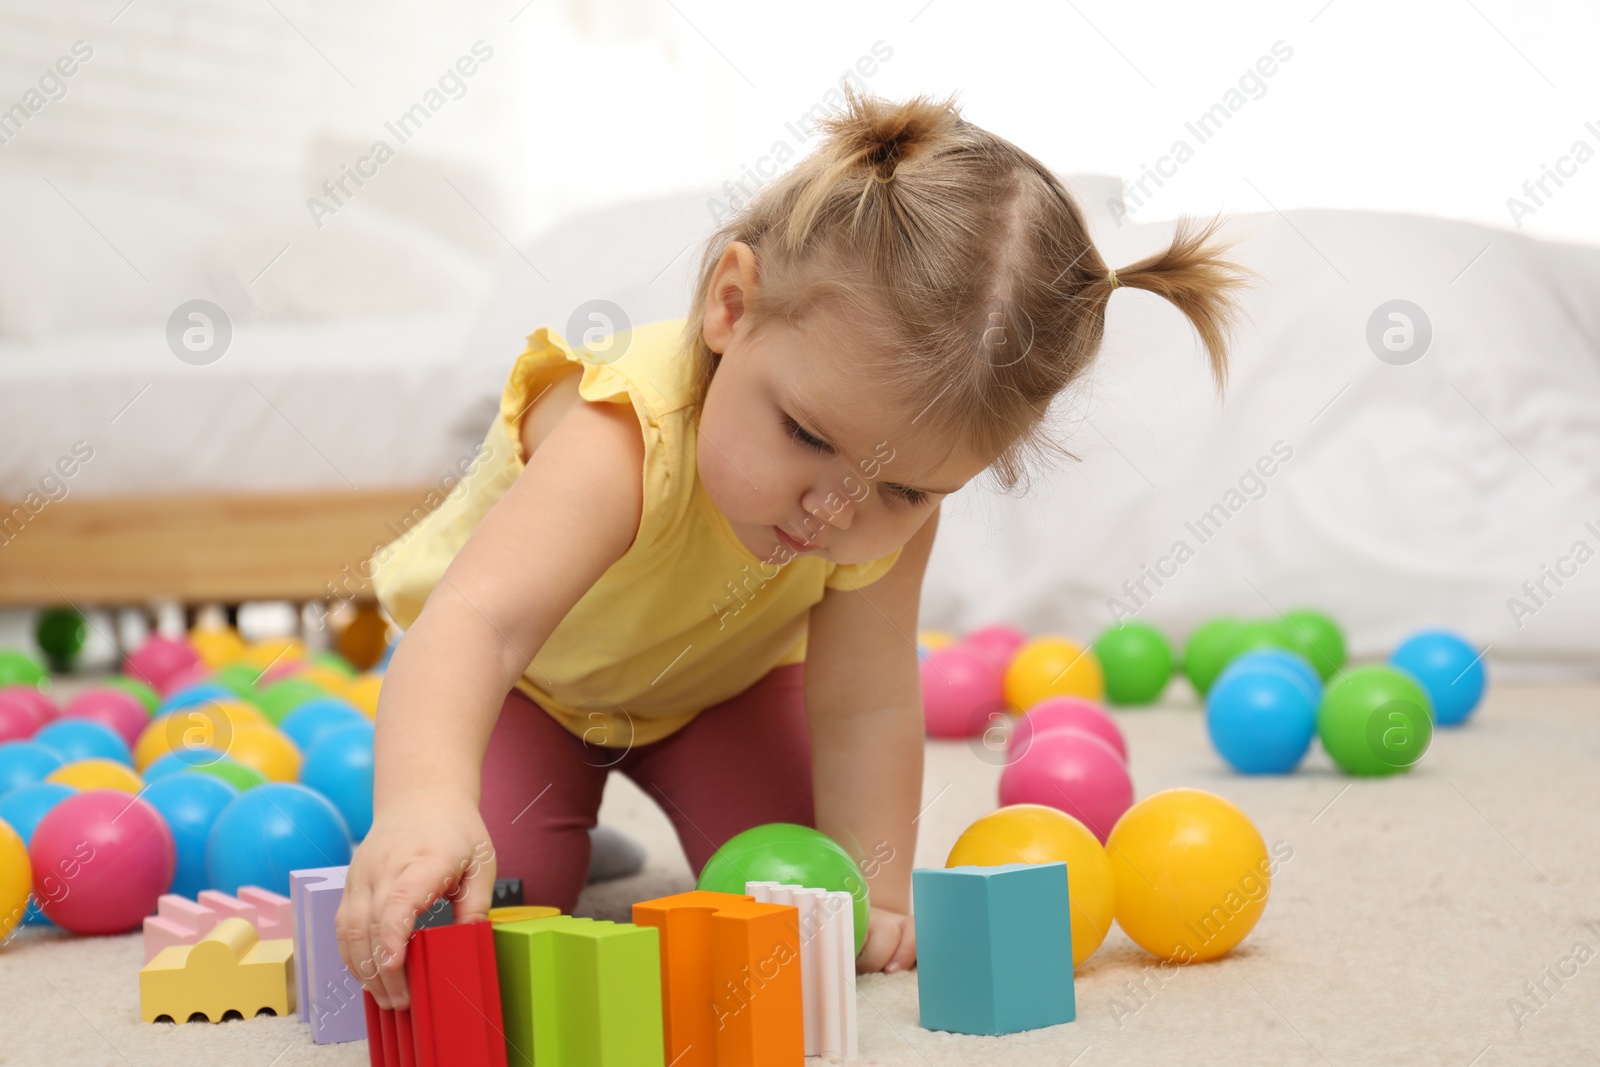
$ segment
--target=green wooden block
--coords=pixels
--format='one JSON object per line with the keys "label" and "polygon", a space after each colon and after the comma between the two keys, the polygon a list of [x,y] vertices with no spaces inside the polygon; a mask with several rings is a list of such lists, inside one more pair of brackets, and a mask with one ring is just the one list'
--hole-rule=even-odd
{"label": "green wooden block", "polygon": [[659,931],[654,928],[563,915],[495,925],[495,937],[510,1067],[664,1067]]}

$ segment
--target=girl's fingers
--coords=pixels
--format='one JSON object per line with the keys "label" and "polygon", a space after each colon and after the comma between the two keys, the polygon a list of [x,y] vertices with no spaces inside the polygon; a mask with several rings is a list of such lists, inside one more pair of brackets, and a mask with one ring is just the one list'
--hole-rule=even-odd
{"label": "girl's fingers", "polygon": [[387,1007],[386,998],[372,961],[373,957],[370,935],[370,894],[362,884],[354,883],[346,886],[336,917],[336,929],[342,958],[350,972],[377,1001],[380,1007]]}
{"label": "girl's fingers", "polygon": [[916,943],[914,919],[909,916],[899,923],[899,943],[892,957],[885,966],[885,971],[889,973],[911,969],[916,963]]}
{"label": "girl's fingers", "polygon": [[379,899],[381,903],[375,922],[374,941],[379,963],[379,976],[394,1008],[401,1009],[410,1006],[404,967],[408,942],[418,917],[435,899],[448,891],[453,872],[444,864],[424,860],[406,866]]}
{"label": "girl's fingers", "polygon": [[496,870],[495,857],[491,854],[486,859],[474,860],[469,864],[452,896],[456,922],[464,923],[487,919],[489,910],[492,905]]}
{"label": "girl's fingers", "polygon": [[857,974],[879,972],[892,956],[897,946],[899,938],[893,923],[884,921],[876,911],[870,911],[869,916],[868,931],[863,947],[857,958]]}

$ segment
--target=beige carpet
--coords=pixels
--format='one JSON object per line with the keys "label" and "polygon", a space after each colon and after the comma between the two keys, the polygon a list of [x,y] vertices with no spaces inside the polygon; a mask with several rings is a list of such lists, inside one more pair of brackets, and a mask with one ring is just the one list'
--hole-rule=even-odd
{"label": "beige carpet", "polygon": [[[1249,939],[1227,959],[1180,970],[1169,979],[1117,930],[1077,975],[1077,1022],[998,1039],[934,1033],[918,1027],[916,973],[863,976],[858,987],[861,1062],[899,1065],[977,1063],[1076,1065],[1209,1064],[1437,1064],[1453,1067],[1600,1062],[1600,865],[1600,686],[1499,685],[1469,727],[1440,734],[1422,764],[1409,775],[1382,781],[1352,781],[1334,774],[1319,751],[1292,778],[1242,779],[1222,770],[1185,691],[1162,709],[1121,714],[1139,796],[1179,784],[1213,789],[1244,807],[1270,843],[1283,840],[1294,852],[1277,874],[1264,918]],[[141,955],[137,936],[80,940],[30,929],[0,952],[0,1064],[280,1066],[367,1063],[365,1043],[316,1047],[296,1020],[263,1018],[222,1024],[144,1025],[138,1021],[136,984]],[[631,902],[690,887],[688,869],[665,818],[624,778],[613,776],[601,817],[648,845],[652,861],[640,876],[590,889],[580,913],[626,920]],[[994,808],[997,771],[959,743],[929,744],[918,865],[938,865],[965,825]],[[1525,983],[1543,983],[1536,1000]]]}

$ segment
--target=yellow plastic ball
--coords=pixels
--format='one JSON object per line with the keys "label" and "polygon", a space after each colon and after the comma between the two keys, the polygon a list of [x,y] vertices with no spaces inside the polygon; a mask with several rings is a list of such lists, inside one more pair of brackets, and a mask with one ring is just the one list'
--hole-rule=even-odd
{"label": "yellow plastic ball", "polygon": [[1066,862],[1074,965],[1079,966],[1099,948],[1109,931],[1115,909],[1115,885],[1110,861],[1095,835],[1078,820],[1059,810],[1039,804],[1019,804],[1003,807],[971,824],[958,839],[948,857],[946,866],[996,866],[1000,864]]}
{"label": "yellow plastic ball", "polygon": [[27,849],[20,836],[8,823],[0,819],[0,940],[4,939],[18,924],[25,914],[32,887],[31,866]]}
{"label": "yellow plastic ball", "polygon": [[93,758],[73,762],[60,767],[46,776],[46,781],[70,786],[80,790],[111,789],[138,794],[145,784],[132,768],[116,760],[101,758]]}
{"label": "yellow plastic ball", "polygon": [[1004,698],[1010,707],[1020,713],[1049,698],[1064,696],[1076,696],[1098,701],[1104,699],[1105,691],[1103,672],[1092,651],[1068,639],[1057,636],[1042,636],[1026,643],[1011,660],[1004,674]]}
{"label": "yellow plastic ball", "polygon": [[370,718],[375,717],[383,678],[383,674],[369,673],[347,681],[343,696]]}
{"label": "yellow plastic ball", "polygon": [[243,722],[234,727],[232,739],[225,751],[226,755],[240,763],[253,768],[272,781],[291,782],[297,780],[302,760],[302,753],[289,737],[266,723]]}
{"label": "yellow plastic ball", "polygon": [[1183,964],[1220,957],[1238,944],[1255,926],[1266,906],[1273,867],[1263,838],[1249,818],[1231,802],[1208,791],[1185,788],[1159,792],[1130,807],[1112,830],[1106,846],[1116,884],[1116,920],[1131,939],[1151,953]]}
{"label": "yellow plastic ball", "polygon": [[246,647],[237,632],[230,628],[215,629],[197,629],[190,631],[188,639],[203,664],[213,670],[239,659],[244,653]]}
{"label": "yellow plastic ball", "polygon": [[240,700],[219,700],[165,713],[152,721],[139,736],[133,750],[134,765],[141,772],[162,756],[174,750],[226,749],[238,724],[247,722],[266,724],[258,709]]}
{"label": "yellow plastic ball", "polygon": [[351,679],[337,671],[323,666],[312,665],[295,673],[293,677],[307,681],[320,687],[331,695],[343,697]]}
{"label": "yellow plastic ball", "polygon": [[287,662],[302,660],[306,657],[306,647],[301,639],[290,637],[262,639],[246,646],[240,659],[264,671]]}
{"label": "yellow plastic ball", "polygon": [[931,651],[957,644],[959,639],[957,636],[946,631],[936,630],[920,630],[917,635],[918,642],[927,650]]}

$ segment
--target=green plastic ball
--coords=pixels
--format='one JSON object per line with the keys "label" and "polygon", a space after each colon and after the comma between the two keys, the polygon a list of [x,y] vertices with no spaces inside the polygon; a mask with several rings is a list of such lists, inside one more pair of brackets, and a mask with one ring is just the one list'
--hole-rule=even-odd
{"label": "green plastic ball", "polygon": [[324,650],[311,655],[309,662],[313,665],[324,667],[353,679],[358,673],[351,663],[338,653],[330,650]]}
{"label": "green plastic ball", "polygon": [[150,714],[154,715],[161,701],[158,691],[141,679],[125,675],[114,675],[104,680],[101,684],[106,687],[119,689],[132,695],[139,700]]}
{"label": "green plastic ball", "polygon": [[12,649],[0,649],[0,688],[13,685],[22,685],[38,688],[48,677],[43,665],[33,656],[23,651]]}
{"label": "green plastic ball", "polygon": [[1093,645],[1093,651],[1103,670],[1107,698],[1114,705],[1144,705],[1152,703],[1161,695],[1173,673],[1173,658],[1171,646],[1159,630],[1148,624],[1134,621],[1110,627],[1099,635]]}
{"label": "green plastic ball", "polygon": [[218,668],[213,674],[210,680],[233,692],[242,699],[255,703],[260,695],[254,685],[262,672],[258,667],[247,663],[234,663]]}
{"label": "green plastic ball", "polygon": [[1417,681],[1403,671],[1384,665],[1369,665],[1348,671],[1326,688],[1316,722],[1321,742],[1336,765],[1347,774],[1369,776],[1386,775],[1405,771],[1418,761],[1430,745],[1433,730],[1431,701]]}
{"label": "green plastic ball", "polygon": [[255,769],[228,757],[220,756],[213,761],[195,763],[186,773],[198,773],[210,775],[226,782],[242,792],[267,783],[268,779],[260,772]]}
{"label": "green plastic ball", "polygon": [[296,678],[287,678],[273,683],[255,694],[255,703],[272,725],[277,726],[289,713],[302,704],[328,695],[323,688],[307,680]]}
{"label": "green plastic ball", "polygon": [[56,608],[41,612],[35,624],[35,641],[44,652],[54,670],[65,671],[72,669],[85,645],[88,631],[87,623],[81,612],[71,608]]}
{"label": "green plastic ball", "polygon": [[695,889],[744,895],[746,881],[769,881],[851,893],[854,904],[855,950],[858,955],[865,942],[869,912],[869,890],[850,855],[831,838],[814,829],[792,823],[771,823],[749,829],[726,841],[705,864]]}
{"label": "green plastic ball", "polygon": [[1343,634],[1335,622],[1325,614],[1310,609],[1299,609],[1287,613],[1284,618],[1284,626],[1295,646],[1290,650],[1300,653],[1311,663],[1325,682],[1346,663],[1346,648]]}
{"label": "green plastic ball", "polygon": [[1298,652],[1299,650],[1289,629],[1280,619],[1267,620],[1251,620],[1241,623],[1227,643],[1224,667],[1234,659],[1248,652],[1273,648]]}
{"label": "green plastic ball", "polygon": [[1231,617],[1218,617],[1205,622],[1195,629],[1185,645],[1182,658],[1184,671],[1188,679],[1198,693],[1205,694],[1226,665],[1229,655],[1228,647],[1242,623]]}

